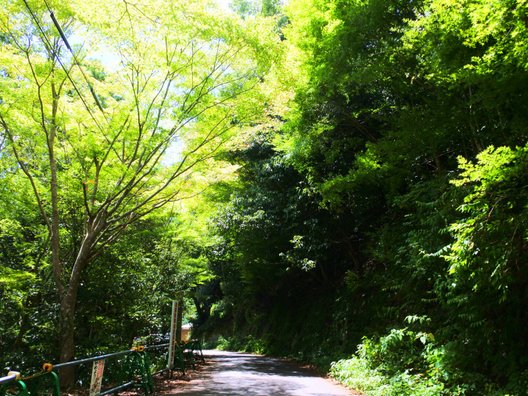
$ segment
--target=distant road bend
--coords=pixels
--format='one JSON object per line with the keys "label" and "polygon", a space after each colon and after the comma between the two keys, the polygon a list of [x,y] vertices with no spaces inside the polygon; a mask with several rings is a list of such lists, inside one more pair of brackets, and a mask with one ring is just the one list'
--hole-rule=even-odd
{"label": "distant road bend", "polygon": [[200,396],[205,395],[256,396],[287,395],[298,396],[345,396],[360,395],[350,391],[343,387],[335,384],[329,380],[316,376],[308,370],[303,369],[292,363],[284,360],[256,355],[232,352],[216,351],[204,351],[207,364],[198,372],[194,373],[194,378],[187,382],[180,381],[170,390],[163,391],[162,395],[191,395]]}

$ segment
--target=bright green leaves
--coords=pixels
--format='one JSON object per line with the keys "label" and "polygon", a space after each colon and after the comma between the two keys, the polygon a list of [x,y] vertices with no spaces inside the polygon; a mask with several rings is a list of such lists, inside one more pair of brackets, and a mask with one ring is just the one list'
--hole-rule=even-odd
{"label": "bright green leaves", "polygon": [[491,147],[477,156],[477,161],[472,163],[460,158],[460,166],[463,171],[458,179],[452,182],[457,186],[466,189],[468,193],[459,209],[465,218],[449,227],[455,239],[448,258],[451,264],[450,272],[456,274],[460,272],[473,279],[474,288],[486,287],[489,282],[506,294],[510,283],[514,281],[519,268],[519,263],[525,259],[525,248],[527,233],[527,225],[526,176],[528,168],[526,148],[511,149],[506,147],[495,148]]}
{"label": "bright green leaves", "polygon": [[22,290],[27,288],[29,284],[35,281],[36,277],[34,271],[35,264],[32,257],[33,247],[24,237],[24,230],[21,224],[17,221],[5,217],[0,220],[0,245],[1,249],[0,258],[0,288],[6,290]]}
{"label": "bright green leaves", "polygon": [[22,289],[27,287],[27,283],[31,283],[35,280],[36,276],[30,272],[15,270],[5,267],[0,267],[0,284],[2,285],[2,289],[6,290],[9,292],[14,289]]}
{"label": "bright green leaves", "polygon": [[[445,281],[443,295],[450,313],[455,319],[450,327],[460,335],[454,338],[456,348],[465,351],[472,350],[486,358],[492,366],[491,371],[500,373],[510,370],[517,371],[515,361],[520,358],[516,351],[525,338],[518,329],[524,326],[525,321],[523,301],[526,297],[526,274],[528,227],[527,175],[528,167],[526,147],[488,147],[472,161],[459,158],[461,174],[451,182],[464,197],[460,201],[458,220],[452,221],[448,228],[452,240],[448,249],[441,253],[449,265],[449,276]],[[495,358],[498,350],[508,350],[511,357],[505,360]],[[512,380],[511,387],[520,386]],[[466,364],[476,364],[468,360]],[[465,361],[460,355],[458,359]],[[485,341],[492,339],[493,343]],[[479,366],[474,366],[477,372]]]}
{"label": "bright green leaves", "polygon": [[417,53],[417,58],[428,79],[457,81],[467,78],[472,74],[481,75],[489,75],[504,67],[517,67],[526,69],[526,40],[527,30],[525,22],[526,16],[526,5],[524,1],[479,1],[469,0],[461,1],[439,0],[427,2],[422,17],[410,22],[409,27],[404,36],[405,48]]}
{"label": "bright green leaves", "polygon": [[[72,2],[65,4],[51,0],[46,3],[29,1],[27,7],[4,0],[0,18],[0,132],[7,152],[0,159],[5,167],[24,180],[19,186],[37,204],[30,209],[39,215],[50,236],[51,251],[43,250],[35,261],[52,261],[52,277],[56,288],[55,301],[60,304],[62,334],[70,340],[61,344],[70,350],[61,356],[74,356],[73,344],[76,298],[88,282],[97,282],[99,275],[119,278],[119,285],[127,284],[127,266],[142,272],[132,283],[137,292],[160,287],[153,299],[164,306],[171,291],[187,292],[210,279],[207,269],[206,211],[190,206],[183,215],[164,213],[164,221],[181,233],[178,238],[162,227],[155,228],[159,234],[145,232],[146,241],[124,241],[114,250],[109,250],[125,233],[132,239],[131,233],[159,219],[148,218],[165,206],[177,212],[185,212],[174,203],[198,195],[211,183],[228,177],[231,170],[209,169],[221,166],[214,159],[220,149],[242,126],[261,121],[271,92],[260,89],[269,71],[280,57],[274,20],[261,17],[244,19],[219,12],[213,1],[167,1],[161,0]],[[10,276],[16,287],[28,286],[23,277],[14,272],[27,270],[17,263],[2,280]],[[118,325],[99,312],[92,312],[100,327]],[[67,38],[61,38],[49,12],[54,13]],[[105,257],[113,263],[106,269],[96,257]],[[49,275],[36,270],[31,280]],[[183,220],[193,224],[187,228],[177,226]],[[158,276],[168,280],[164,283],[151,280]],[[92,264],[97,267],[93,273],[85,274]],[[74,55],[66,48],[66,39],[74,50]],[[123,254],[129,247],[137,253]],[[147,244],[162,241],[153,248]]]}
{"label": "bright green leaves", "polygon": [[343,198],[347,195],[351,196],[358,194],[364,193],[367,188],[377,189],[381,186],[377,182],[386,170],[381,162],[372,149],[367,149],[365,153],[356,156],[354,166],[349,171],[347,175],[334,177],[324,182],[321,187],[321,191],[324,203],[332,207],[337,208],[343,204]]}
{"label": "bright green leaves", "polygon": [[[36,170],[46,159],[48,146],[57,144],[54,154],[59,164],[59,177],[63,196],[74,196],[79,210],[83,207],[89,216],[93,216],[112,200],[121,207],[112,206],[111,213],[134,211],[139,215],[149,211],[149,204],[160,205],[173,199],[183,187],[177,181],[191,169],[205,161],[243,125],[261,115],[266,96],[258,93],[258,87],[273,62],[270,54],[278,41],[273,32],[273,21],[261,20],[242,21],[235,16],[218,14],[211,5],[199,1],[181,3],[145,0],[134,4],[118,1],[113,3],[75,4],[70,8],[51,3],[61,24],[69,26],[70,41],[86,41],[86,49],[78,50],[74,58],[64,51],[63,43],[57,39],[48,53],[32,45],[36,42],[47,43],[57,36],[56,27],[49,21],[44,8],[35,7],[32,17],[22,8],[19,17],[28,27],[40,22],[44,28],[44,34],[37,29],[19,32],[16,16],[4,14],[3,33],[16,39],[8,46],[2,46],[2,58],[8,66],[4,69],[2,103],[5,127],[13,128],[11,145],[19,151],[21,161],[31,162]],[[38,191],[45,195],[38,183],[46,181],[45,168],[35,178]],[[120,61],[112,69],[107,62],[108,58],[116,58]],[[166,151],[177,153],[162,165]],[[136,199],[123,199],[128,194],[134,195]],[[110,7],[112,12],[100,13],[106,7]],[[63,68],[54,57],[61,57]]]}
{"label": "bright green leaves", "polygon": [[[508,147],[500,147],[496,148],[491,146],[476,156],[477,162],[475,163],[468,161],[464,157],[459,157],[459,167],[462,171],[459,177],[452,182],[454,185],[459,187],[464,185],[476,183],[479,183],[478,192],[483,193],[487,190],[492,190],[495,184],[505,181],[508,177],[508,169],[512,164],[522,149],[514,150]],[[467,201],[472,200],[468,196]]]}

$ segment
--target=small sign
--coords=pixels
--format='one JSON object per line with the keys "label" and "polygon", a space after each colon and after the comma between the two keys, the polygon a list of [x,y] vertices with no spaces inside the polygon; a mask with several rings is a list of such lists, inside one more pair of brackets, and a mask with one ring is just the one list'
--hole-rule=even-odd
{"label": "small sign", "polygon": [[105,359],[101,360],[94,361],[92,369],[92,375],[91,380],[90,391],[89,396],[96,396],[100,395],[102,383],[105,363]]}

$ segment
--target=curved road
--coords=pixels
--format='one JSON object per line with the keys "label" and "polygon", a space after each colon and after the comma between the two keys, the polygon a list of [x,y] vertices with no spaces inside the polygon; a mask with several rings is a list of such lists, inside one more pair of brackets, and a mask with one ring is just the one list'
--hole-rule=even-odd
{"label": "curved road", "polygon": [[204,351],[207,363],[199,370],[191,374],[193,378],[188,381],[177,381],[170,391],[165,391],[162,395],[213,395],[248,396],[252,395],[265,396],[277,395],[308,396],[344,396],[359,395],[314,374],[288,361],[256,355],[232,352],[216,351]]}

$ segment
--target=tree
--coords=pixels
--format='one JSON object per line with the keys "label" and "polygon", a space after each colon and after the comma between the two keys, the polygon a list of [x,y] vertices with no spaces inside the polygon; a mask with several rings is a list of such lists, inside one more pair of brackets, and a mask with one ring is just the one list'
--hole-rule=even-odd
{"label": "tree", "polygon": [[[45,3],[25,1],[21,4],[4,2],[0,25],[3,41],[0,54],[2,66],[1,75],[0,127],[9,149],[29,182],[41,215],[50,235],[52,271],[60,304],[60,361],[74,358],[74,316],[79,286],[85,270],[107,247],[119,239],[131,225],[157,209],[185,197],[185,185],[192,171],[211,158],[237,128],[256,115],[261,107],[254,91],[269,65],[265,60],[269,46],[263,46],[271,37],[236,19],[220,19],[211,7],[199,2],[145,1],[133,3],[118,0],[111,2],[65,4],[54,1]],[[119,64],[110,69],[89,56],[103,58],[117,56]],[[80,35],[87,43],[71,47],[76,35]],[[99,52],[90,54],[85,48],[99,48]]]}

